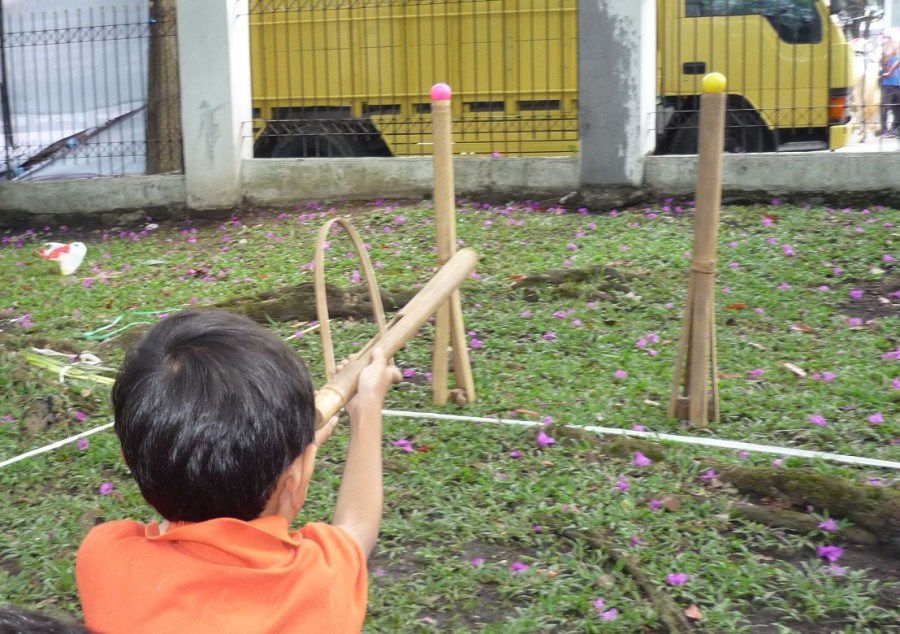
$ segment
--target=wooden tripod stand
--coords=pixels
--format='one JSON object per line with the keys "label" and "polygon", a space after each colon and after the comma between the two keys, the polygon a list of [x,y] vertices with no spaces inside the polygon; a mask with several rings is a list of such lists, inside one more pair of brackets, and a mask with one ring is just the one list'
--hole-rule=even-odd
{"label": "wooden tripod stand", "polygon": [[[680,339],[668,412],[670,417],[687,418],[701,428],[707,427],[708,420],[719,420],[714,298],[718,228],[721,197],[722,165],[726,100],[724,77],[715,72],[703,78],[704,93],[701,97],[698,151],[698,168],[693,251],[683,328]],[[684,393],[680,390],[684,381]]]}

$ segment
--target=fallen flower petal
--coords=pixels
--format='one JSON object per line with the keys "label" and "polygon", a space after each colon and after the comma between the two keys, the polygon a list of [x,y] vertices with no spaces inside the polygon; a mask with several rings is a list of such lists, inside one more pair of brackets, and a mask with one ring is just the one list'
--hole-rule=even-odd
{"label": "fallen flower petal", "polygon": [[838,530],[838,526],[835,520],[829,517],[818,524],[818,528],[822,529],[829,532],[833,532]]}
{"label": "fallen flower petal", "polygon": [[633,460],[633,464],[640,467],[647,466],[653,463],[652,459],[649,458],[641,452],[637,451]]}
{"label": "fallen flower petal", "polygon": [[600,613],[600,617],[605,621],[609,622],[615,620],[618,616],[618,611],[615,607]]}
{"label": "fallen flower petal", "polygon": [[824,546],[819,546],[817,550],[818,556],[826,559],[830,563],[834,563],[842,556],[844,551],[841,547],[832,545],[826,545]]}
{"label": "fallen flower petal", "polygon": [[540,431],[536,438],[536,442],[540,447],[545,448],[552,445],[556,443],[555,439],[544,432]]}
{"label": "fallen flower petal", "polygon": [[99,488],[99,493],[105,496],[111,494],[114,489],[114,484],[111,482],[104,482]]}
{"label": "fallen flower petal", "polygon": [[681,586],[686,584],[689,578],[687,574],[683,573],[671,573],[667,575],[666,580],[669,585],[676,586]]}
{"label": "fallen flower petal", "polygon": [[510,571],[514,574],[528,570],[530,566],[524,563],[516,561],[511,564]]}
{"label": "fallen flower petal", "polygon": [[697,621],[702,620],[703,616],[701,611],[699,609],[695,604],[691,604],[691,605],[684,609],[684,614],[686,618],[693,621]]}
{"label": "fallen flower petal", "polygon": [[391,442],[392,445],[400,448],[406,452],[413,452],[412,442],[405,438],[401,439]]}

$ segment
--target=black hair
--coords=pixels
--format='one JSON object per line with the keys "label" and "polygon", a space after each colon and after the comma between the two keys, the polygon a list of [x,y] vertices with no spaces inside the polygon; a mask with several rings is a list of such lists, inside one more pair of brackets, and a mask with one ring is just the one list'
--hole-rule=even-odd
{"label": "black hair", "polygon": [[116,430],[126,461],[146,501],[168,520],[197,522],[224,516],[250,521],[260,515],[283,471],[315,440],[314,390],[306,365],[282,340],[248,318],[218,310],[178,312],[154,325],[128,354],[111,391]]}
{"label": "black hair", "polygon": [[69,618],[59,619],[44,613],[13,605],[0,605],[0,634],[89,634],[89,630]]}

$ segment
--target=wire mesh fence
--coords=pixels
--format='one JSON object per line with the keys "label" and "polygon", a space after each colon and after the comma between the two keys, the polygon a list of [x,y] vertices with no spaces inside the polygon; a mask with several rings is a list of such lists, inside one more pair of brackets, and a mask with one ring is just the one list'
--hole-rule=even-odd
{"label": "wire mesh fence", "polygon": [[1,0],[0,5],[0,109],[2,113],[2,147],[0,151],[0,177],[7,179],[26,179],[182,172],[182,158],[178,90],[177,40],[175,36],[174,0],[138,1],[113,0],[73,3],[62,0],[43,1],[40,12],[27,0]]}
{"label": "wire mesh fence", "polygon": [[430,86],[445,82],[453,88],[454,150],[457,154],[562,155],[578,153],[577,77],[577,0],[255,0],[250,3],[254,145],[256,157],[292,157],[401,156],[431,153]]}

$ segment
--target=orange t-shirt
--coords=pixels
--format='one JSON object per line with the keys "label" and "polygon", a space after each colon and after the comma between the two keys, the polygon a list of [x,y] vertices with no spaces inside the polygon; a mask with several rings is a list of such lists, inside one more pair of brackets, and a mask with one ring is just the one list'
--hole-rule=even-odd
{"label": "orange t-shirt", "polygon": [[146,525],[132,521],[115,521],[92,528],[78,551],[76,577],[87,627],[101,634],[150,632],[154,634],[299,632],[320,633],[360,633],[366,612],[368,586],[365,554],[354,538],[340,528],[315,522],[291,533],[287,521],[279,516],[269,516],[246,522],[226,517],[198,523],[174,524],[162,535],[157,523]]}

